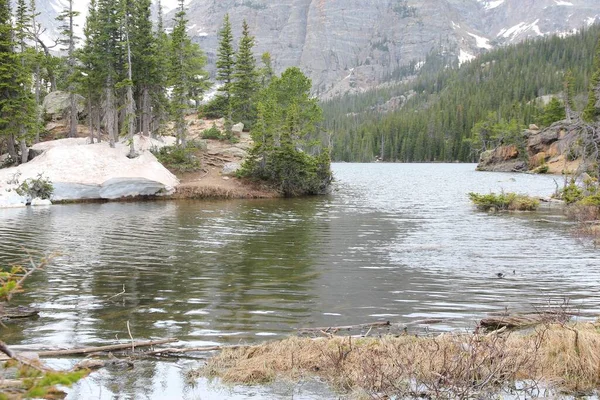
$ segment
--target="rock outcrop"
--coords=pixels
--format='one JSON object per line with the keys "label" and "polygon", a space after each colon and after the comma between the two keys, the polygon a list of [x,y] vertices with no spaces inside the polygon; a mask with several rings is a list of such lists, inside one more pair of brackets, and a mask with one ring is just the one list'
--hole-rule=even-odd
{"label": "rock outcrop", "polygon": [[171,144],[172,140],[160,141],[138,136],[134,139],[136,150],[140,152],[138,157],[131,159],[127,157],[129,149],[126,143],[118,143],[115,148],[110,148],[108,143],[88,144],[85,138],[64,139],[36,144],[34,148],[43,152],[30,162],[19,166],[0,170],[0,207],[23,205],[30,200],[17,195],[14,189],[26,179],[35,179],[41,175],[53,184],[54,190],[51,201],[74,201],[88,199],[116,199],[130,197],[167,195],[172,193],[180,181],[162,165],[148,149]]}
{"label": "rock outcrop", "polygon": [[[61,91],[55,91],[50,93],[44,98],[42,106],[44,114],[53,120],[61,119],[66,116],[67,110],[70,106],[70,97],[69,93]],[[84,111],[85,107],[85,98],[77,93],[75,96],[76,100],[77,112],[80,113]]]}
{"label": "rock outcrop", "polygon": [[501,146],[494,149],[486,151],[481,154],[479,163],[476,170],[483,171],[508,172],[519,172],[526,171],[528,167],[527,163],[519,158],[519,152],[516,146],[513,145],[509,146]]}
{"label": "rock outcrop", "polygon": [[484,171],[511,172],[540,171],[540,166],[546,166],[547,172],[554,173],[572,172],[578,168],[578,161],[569,159],[569,151],[577,136],[577,132],[573,131],[567,121],[560,121],[542,130],[532,124],[524,133],[526,140],[526,148],[519,150],[516,145],[500,146],[492,150],[488,150],[481,154],[477,170]]}

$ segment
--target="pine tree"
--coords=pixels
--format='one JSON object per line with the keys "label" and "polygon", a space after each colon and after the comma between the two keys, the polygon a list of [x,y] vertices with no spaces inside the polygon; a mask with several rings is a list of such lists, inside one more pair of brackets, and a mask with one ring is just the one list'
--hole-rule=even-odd
{"label": "pine tree", "polygon": [[73,0],[67,0],[67,6],[59,15],[56,19],[61,22],[61,32],[62,38],[58,41],[65,46],[63,50],[67,52],[67,67],[68,65],[67,77],[69,97],[69,132],[68,137],[74,137],[77,135],[78,115],[76,99],[76,81],[75,72],[76,68],[75,50],[76,42],[79,38],[75,34],[74,30],[76,26],[74,20],[80,13],[73,10]]}
{"label": "pine tree", "polygon": [[297,68],[289,68],[278,78],[273,78],[268,87],[262,90],[257,107],[257,121],[252,131],[253,145],[243,166],[242,174],[265,180],[276,187],[286,196],[323,193],[331,182],[329,150],[318,144],[319,124],[322,118],[322,112],[316,100],[310,97],[311,81]]}
{"label": "pine tree", "polygon": [[590,122],[596,122],[600,117],[600,40],[599,38],[596,48],[596,52],[594,60],[593,74],[591,80],[588,98],[588,103],[582,114],[584,120]]}
{"label": "pine tree", "polygon": [[259,79],[261,88],[267,87],[273,78],[274,74],[272,64],[272,60],[271,56],[269,52],[262,53],[261,60],[263,65],[259,71]]}
{"label": "pine tree", "polygon": [[235,58],[235,65],[231,89],[232,117],[237,121],[243,122],[246,126],[251,127],[256,117],[256,111],[254,106],[255,96],[259,88],[258,75],[256,68],[256,62],[252,50],[254,46],[254,37],[250,35],[249,26],[244,19],[242,30],[242,36],[240,40],[238,51]]}
{"label": "pine tree", "polygon": [[124,58],[121,52],[121,33],[120,6],[119,2],[112,0],[98,0],[97,5],[96,23],[97,35],[97,45],[94,50],[98,52],[94,56],[99,62],[97,67],[102,76],[104,97],[103,98],[103,105],[104,125],[108,134],[110,146],[114,148],[118,138],[118,124],[117,103],[115,91],[115,86],[119,81],[120,67],[119,63]]}
{"label": "pine tree", "polygon": [[565,110],[565,116],[568,123],[571,123],[573,119],[578,118],[574,110],[575,84],[574,76],[572,71],[570,69],[566,72],[563,85],[564,89],[564,93],[563,97]]}
{"label": "pine tree", "polygon": [[[160,85],[157,49],[157,38],[153,31],[151,16],[151,0],[135,0],[133,6],[133,12],[129,25],[136,29],[130,29],[129,35],[132,57],[132,74],[137,100],[137,109],[141,111],[140,116],[140,131],[144,134],[149,135],[152,118],[152,111],[151,92]],[[160,90],[165,89],[160,86]]]}
{"label": "pine tree", "polygon": [[[35,63],[34,72],[34,85],[35,103],[38,108],[41,106],[41,72],[43,59],[43,55],[39,52],[38,33],[39,26],[37,22],[37,18],[39,14],[36,10],[36,0],[30,0],[30,7],[32,18],[31,24],[32,26],[32,32],[34,44]],[[35,138],[34,140],[37,144],[40,140],[40,133],[42,124],[41,113],[37,112],[36,115],[36,122],[34,131]]]}
{"label": "pine tree", "polygon": [[222,85],[219,89],[219,96],[224,98],[222,113],[226,112],[230,105],[230,101],[235,63],[235,57],[233,45],[233,38],[231,26],[228,13],[226,14],[223,21],[223,25],[218,34],[219,40],[219,44],[217,52],[217,58],[216,62],[217,74],[216,79],[222,83]]}
{"label": "pine tree", "polygon": [[168,119],[168,99],[166,95],[167,91],[166,87],[168,82],[168,76],[170,65],[170,57],[169,50],[171,46],[169,37],[164,30],[163,15],[163,8],[160,0],[158,2],[158,17],[156,31],[154,35],[156,50],[156,78],[151,93],[151,105],[153,110],[151,122],[152,122],[151,130],[154,135],[162,131]]}
{"label": "pine tree", "polygon": [[15,126],[16,138],[19,143],[21,154],[21,162],[24,163],[28,161],[28,143],[34,136],[37,119],[36,115],[37,111],[34,97],[31,91],[31,79],[33,72],[33,62],[35,55],[32,50],[27,44],[27,41],[30,37],[32,29],[31,23],[32,19],[31,11],[25,0],[18,0],[15,19],[14,33],[18,50],[16,55],[19,67],[14,78],[18,86],[19,90],[15,93],[19,107],[13,115],[14,121],[12,122]]}
{"label": "pine tree", "polygon": [[187,125],[185,121],[185,115],[186,111],[189,107],[189,100],[198,93],[198,76],[207,76],[203,68],[205,64],[205,60],[198,46],[192,43],[187,34],[187,22],[184,4],[184,0],[180,0],[178,10],[174,18],[174,26],[171,38],[171,51],[170,84],[172,86],[171,113],[175,123],[175,128],[178,145],[185,146],[187,138]]}
{"label": "pine tree", "polygon": [[85,42],[83,47],[77,54],[80,64],[77,72],[78,82],[84,95],[87,99],[88,121],[90,136],[90,142],[94,144],[94,131],[98,132],[97,137],[98,142],[101,142],[100,127],[100,122],[101,112],[100,105],[104,80],[101,72],[102,56],[99,50],[99,35],[97,7],[96,0],[91,0],[89,4],[88,13],[85,24],[84,29]]}
{"label": "pine tree", "polygon": [[120,83],[126,88],[125,101],[125,118],[124,129],[125,129],[129,144],[129,152],[128,157],[133,158],[136,156],[134,142],[134,136],[136,128],[135,102],[133,94],[133,89],[132,56],[130,35],[131,25],[131,0],[124,0],[123,3],[123,19],[122,17],[126,52],[126,79]]}
{"label": "pine tree", "polygon": [[565,107],[559,100],[557,97],[553,97],[550,101],[544,108],[542,114],[539,119],[539,121],[542,126],[547,127],[551,125],[555,122],[563,120],[566,116]]}

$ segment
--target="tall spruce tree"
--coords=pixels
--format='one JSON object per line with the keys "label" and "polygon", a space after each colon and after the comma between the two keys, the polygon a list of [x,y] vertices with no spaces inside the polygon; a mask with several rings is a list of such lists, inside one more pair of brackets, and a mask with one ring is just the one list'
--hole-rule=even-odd
{"label": "tall spruce tree", "polygon": [[591,80],[587,105],[583,112],[583,119],[589,122],[596,122],[600,117],[600,38],[596,46],[596,51],[594,61],[593,74]]}
{"label": "tall spruce tree", "polygon": [[67,0],[67,7],[61,12],[57,18],[61,23],[60,28],[62,37],[59,41],[64,47],[62,50],[67,52],[67,84],[69,95],[69,130],[68,137],[74,137],[77,135],[78,115],[76,97],[76,64],[75,51],[76,41],[80,38],[75,35],[75,29],[76,25],[74,20],[81,13],[73,10],[73,6],[74,0]]}
{"label": "tall spruce tree", "polygon": [[171,109],[171,114],[174,121],[177,140],[177,144],[185,147],[187,139],[187,125],[185,121],[185,117],[186,111],[189,107],[189,101],[194,99],[192,97],[198,94],[197,89],[198,77],[207,75],[204,70],[205,60],[203,55],[199,47],[191,41],[187,34],[187,23],[184,0],[180,0],[178,10],[174,18],[174,26],[171,38],[171,51],[170,84],[172,88]]}
{"label": "tall spruce tree", "polygon": [[136,156],[134,142],[134,137],[136,125],[135,102],[133,92],[133,87],[132,56],[130,35],[132,14],[132,0],[124,0],[122,10],[123,14],[122,23],[124,34],[126,57],[126,77],[120,84],[125,87],[125,114],[124,129],[128,139],[129,147],[129,152],[128,157],[133,158]]}
{"label": "tall spruce tree", "polygon": [[167,90],[168,79],[170,64],[170,38],[166,33],[164,27],[163,7],[160,0],[158,2],[158,12],[156,30],[154,35],[156,50],[156,75],[151,96],[152,113],[151,128],[153,135],[162,132],[163,128],[168,120],[168,110],[169,102],[166,94]]}
{"label": "tall spruce tree", "polygon": [[565,74],[563,86],[563,96],[565,111],[565,116],[568,123],[571,123],[573,119],[575,119],[578,117],[574,109],[575,84],[574,76],[572,70],[569,69]]}
{"label": "tall spruce tree", "polygon": [[223,25],[218,33],[219,41],[219,45],[217,51],[217,55],[216,66],[217,70],[216,79],[223,84],[219,89],[219,93],[218,95],[224,99],[221,107],[224,109],[220,110],[224,113],[228,111],[230,107],[230,102],[235,64],[235,55],[232,30],[228,14],[224,15]]}
{"label": "tall spruce tree", "polygon": [[[156,89],[159,79],[160,72],[158,68],[157,38],[153,31],[151,16],[151,0],[135,0],[133,4],[133,13],[130,17],[129,26],[129,42],[131,47],[132,67],[132,77],[134,84],[140,123],[139,131],[146,135],[150,135],[151,131],[152,111],[151,92]],[[160,86],[160,90],[165,89]]]}
{"label": "tall spruce tree", "polygon": [[242,36],[239,43],[239,47],[235,57],[235,65],[231,90],[232,116],[234,120],[243,122],[246,126],[251,127],[256,117],[255,100],[255,96],[259,88],[258,74],[256,68],[256,63],[254,55],[252,51],[254,46],[254,38],[250,33],[249,26],[244,19],[242,29]]}
{"label": "tall spruce tree", "polygon": [[97,5],[96,23],[97,35],[96,58],[99,62],[98,68],[102,75],[103,85],[103,107],[104,125],[108,134],[110,146],[115,148],[115,144],[118,140],[118,119],[117,102],[115,90],[115,86],[119,82],[120,72],[120,63],[123,58],[121,45],[121,15],[119,2],[112,0],[98,0]]}
{"label": "tall spruce tree", "polygon": [[21,155],[21,162],[24,163],[28,161],[28,142],[32,139],[35,134],[35,129],[37,109],[31,88],[31,78],[33,74],[33,68],[35,56],[32,49],[28,46],[27,41],[31,38],[32,27],[31,23],[33,18],[30,7],[25,0],[18,0],[15,19],[14,33],[18,50],[17,55],[19,62],[19,68],[15,77],[20,89],[17,93],[20,108],[15,112],[14,119],[16,137],[19,144]]}
{"label": "tall spruce tree", "polygon": [[[35,103],[39,110],[41,104],[41,99],[42,81],[41,76],[43,57],[39,50],[38,35],[39,25],[37,22],[37,18],[39,15],[36,8],[36,0],[30,0],[30,7],[32,18],[31,24],[32,26],[32,39],[34,43],[34,47],[33,50],[35,55],[34,80],[34,87]],[[38,111],[36,114],[36,122],[34,132],[34,140],[36,144],[40,141],[40,133],[42,125],[42,115]]]}
{"label": "tall spruce tree", "polygon": [[104,79],[101,68],[102,60],[102,55],[99,49],[99,44],[98,13],[96,0],[91,0],[89,4],[87,17],[84,28],[84,34],[85,40],[83,48],[78,51],[78,59],[80,60],[79,69],[77,75],[82,92],[87,99],[88,121],[90,140],[94,144],[94,134],[96,131],[98,143],[101,141],[100,129],[101,109],[100,105],[102,96],[102,91]]}
{"label": "tall spruce tree", "polygon": [[259,79],[261,88],[266,87],[270,83],[274,76],[274,71],[272,65],[272,60],[270,52],[266,52],[261,55],[262,66],[259,71]]}

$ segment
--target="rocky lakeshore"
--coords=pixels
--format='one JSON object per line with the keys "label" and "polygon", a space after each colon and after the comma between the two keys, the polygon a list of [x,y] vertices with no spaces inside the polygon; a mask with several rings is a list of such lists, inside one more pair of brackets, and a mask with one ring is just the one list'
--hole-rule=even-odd
{"label": "rocky lakeshore", "polygon": [[[174,144],[175,138],[171,136],[151,138],[135,134],[134,141],[137,157],[128,158],[129,146],[125,139],[111,148],[107,141],[91,144],[88,137],[82,137],[51,140],[36,144],[30,148],[30,161],[15,167],[0,169],[0,208],[13,207],[23,207],[27,205],[46,205],[58,202],[105,201],[147,198],[168,199],[199,198],[269,198],[279,196],[273,189],[237,179],[234,174],[240,167],[251,144],[250,135],[239,130],[239,143],[231,143],[223,141],[201,139],[202,131],[215,123],[218,127],[222,122],[200,120],[194,115],[188,118],[191,139],[201,143],[197,156],[202,167],[197,171],[181,172],[169,169],[160,163],[152,152]],[[43,178],[52,184],[53,192],[51,197],[42,201],[17,193],[17,189],[23,182]],[[81,136],[85,136],[85,129],[81,129]]]}
{"label": "rocky lakeshore", "polygon": [[571,159],[570,152],[578,136],[577,131],[565,121],[559,121],[544,129],[540,129],[535,125],[531,125],[523,133],[526,142],[523,149],[513,144],[499,146],[491,150],[487,150],[481,154],[477,170],[482,171],[507,172],[529,172],[536,173],[569,174],[576,172],[579,168],[581,163],[581,159]]}

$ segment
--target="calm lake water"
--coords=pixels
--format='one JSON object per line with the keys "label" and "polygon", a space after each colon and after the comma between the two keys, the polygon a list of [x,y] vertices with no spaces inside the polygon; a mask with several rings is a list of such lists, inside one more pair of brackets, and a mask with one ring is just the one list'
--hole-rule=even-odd
{"label": "calm lake water", "polygon": [[[63,205],[46,208],[0,209],[0,263],[22,261],[26,249],[35,252],[60,252],[51,265],[28,281],[28,291],[14,299],[17,304],[35,305],[42,310],[38,319],[20,321],[2,329],[2,339],[12,345],[39,347],[66,347],[111,344],[117,339],[128,340],[127,321],[135,338],[176,337],[186,346],[259,342],[296,333],[297,328],[353,324],[387,320],[420,329],[418,320],[435,318],[443,320],[429,329],[444,330],[473,328],[481,317],[492,311],[528,310],[568,300],[584,318],[600,314],[600,250],[573,233],[574,227],[556,210],[546,209],[530,214],[488,214],[475,211],[467,196],[467,192],[512,191],[549,197],[562,182],[561,177],[475,172],[473,164],[335,164],[336,187],[331,196],[288,200],[230,201],[186,201]],[[70,393],[69,398],[203,398],[326,398],[319,387],[223,388],[201,381],[191,386],[184,381],[184,370],[199,364],[195,359],[172,362],[145,361],[129,372],[104,370],[81,382]],[[74,360],[54,360],[55,365],[70,365]],[[497,279],[496,273],[506,273],[505,279]]]}

